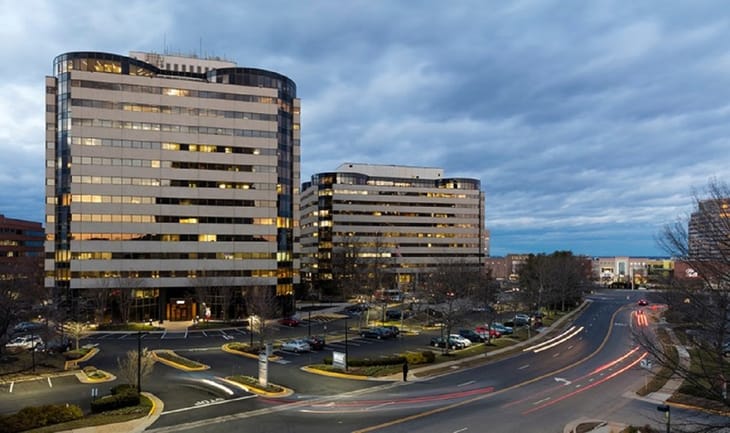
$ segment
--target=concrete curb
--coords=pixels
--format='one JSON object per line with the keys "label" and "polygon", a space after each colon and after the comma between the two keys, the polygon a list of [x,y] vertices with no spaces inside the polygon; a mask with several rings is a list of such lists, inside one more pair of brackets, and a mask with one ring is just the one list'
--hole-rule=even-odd
{"label": "concrete curb", "polygon": [[147,415],[145,416],[121,423],[106,424],[62,431],[58,433],[117,433],[121,432],[130,433],[140,433],[144,431],[156,421],[160,416],[164,408],[164,402],[154,395],[146,392],[141,393],[152,401],[152,407]]}

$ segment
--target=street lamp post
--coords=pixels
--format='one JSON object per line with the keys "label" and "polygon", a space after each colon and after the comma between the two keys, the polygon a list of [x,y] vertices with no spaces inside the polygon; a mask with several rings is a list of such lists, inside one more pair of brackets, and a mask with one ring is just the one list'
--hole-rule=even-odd
{"label": "street lamp post", "polygon": [[137,337],[138,348],[137,355],[137,389],[138,395],[141,394],[141,359],[142,355],[141,350],[141,340],[142,332],[138,330]]}
{"label": "street lamp post", "polygon": [[348,359],[348,319],[349,318],[345,317],[345,331],[344,329],[345,335],[345,340],[344,338],[345,346],[345,367],[347,371]]}
{"label": "street lamp post", "polygon": [[309,310],[308,313],[308,337],[311,338],[311,310]]}
{"label": "street lamp post", "polygon": [[670,433],[670,406],[666,404],[661,405],[657,406],[657,410],[661,412],[664,412],[665,416],[666,424],[666,433]]}

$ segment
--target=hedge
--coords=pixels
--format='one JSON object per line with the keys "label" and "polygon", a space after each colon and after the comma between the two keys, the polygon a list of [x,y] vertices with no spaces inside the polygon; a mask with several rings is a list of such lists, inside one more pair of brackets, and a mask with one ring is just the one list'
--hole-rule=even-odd
{"label": "hedge", "polygon": [[57,424],[83,418],[83,413],[80,407],[76,405],[65,405],[57,404],[55,405],[46,405],[34,407],[27,407],[12,415],[0,417],[0,431],[4,432],[13,433],[29,430],[49,425]]}
{"label": "hedge", "polygon": [[[425,364],[429,364],[435,362],[435,354],[431,351],[427,350],[425,351],[408,353],[404,356],[400,355],[396,356],[373,358],[352,358],[347,360],[347,365],[351,367],[365,367],[380,366],[397,365],[402,364],[407,361],[410,365]],[[332,365],[332,357],[326,357],[322,362],[327,365]]]}
{"label": "hedge", "polygon": [[130,388],[130,389],[118,392],[114,394],[102,397],[91,402],[91,411],[94,413],[98,413],[112,410],[132,406],[140,405],[140,398],[135,388]]}

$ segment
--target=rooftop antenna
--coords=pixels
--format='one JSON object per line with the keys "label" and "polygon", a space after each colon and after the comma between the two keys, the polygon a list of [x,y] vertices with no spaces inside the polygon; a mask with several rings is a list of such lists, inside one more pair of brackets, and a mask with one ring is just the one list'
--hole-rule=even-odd
{"label": "rooftop antenna", "polygon": [[202,37],[199,37],[199,56],[202,60],[203,57],[202,52]]}
{"label": "rooftop antenna", "polygon": [[164,33],[163,36],[163,54],[167,54],[166,36],[166,33]]}

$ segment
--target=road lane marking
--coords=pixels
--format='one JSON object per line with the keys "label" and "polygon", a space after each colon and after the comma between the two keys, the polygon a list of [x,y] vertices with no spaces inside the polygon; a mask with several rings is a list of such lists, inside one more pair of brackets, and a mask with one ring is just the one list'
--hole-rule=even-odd
{"label": "road lane marking", "polygon": [[186,407],[167,411],[162,412],[160,415],[164,415],[178,413],[198,409],[204,408],[208,407],[227,403],[232,402],[240,401],[258,397],[255,395],[250,395],[232,399],[228,399],[217,401],[213,401],[206,404],[199,404],[195,406]]}
{"label": "road lane marking", "polygon": [[476,381],[473,380],[457,385],[457,387],[460,387],[468,385],[475,383],[475,382]]}
{"label": "road lane marking", "polygon": [[528,368],[529,368],[529,364],[526,364],[518,368],[518,370],[522,370]]}
{"label": "road lane marking", "polygon": [[11,382],[10,385],[9,389],[9,393],[12,393],[13,391],[14,386],[14,382]]}
{"label": "road lane marking", "polygon": [[47,378],[48,382],[49,388],[52,388],[53,386],[51,381],[51,377],[49,377]]}

